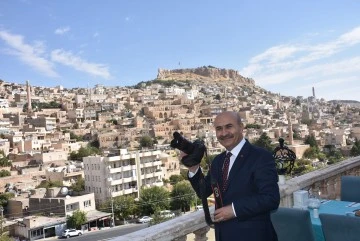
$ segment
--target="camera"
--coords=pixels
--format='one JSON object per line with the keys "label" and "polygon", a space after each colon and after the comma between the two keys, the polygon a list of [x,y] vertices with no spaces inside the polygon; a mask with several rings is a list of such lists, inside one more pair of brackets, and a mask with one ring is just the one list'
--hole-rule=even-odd
{"label": "camera", "polygon": [[197,165],[200,163],[206,151],[206,148],[203,142],[204,141],[198,140],[200,139],[193,141],[195,142],[191,142],[186,139],[178,132],[174,132],[173,135],[173,139],[170,144],[171,147],[179,150],[187,154],[187,155],[182,158],[181,161],[186,167],[189,167]]}

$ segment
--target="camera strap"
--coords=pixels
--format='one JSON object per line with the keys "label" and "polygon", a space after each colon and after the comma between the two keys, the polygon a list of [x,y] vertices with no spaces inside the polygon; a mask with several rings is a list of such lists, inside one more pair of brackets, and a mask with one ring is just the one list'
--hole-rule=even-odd
{"label": "camera strap", "polygon": [[211,227],[214,228],[214,222],[212,221],[209,209],[206,192],[206,186],[205,179],[202,173],[201,174],[200,180],[199,182],[201,198],[206,223]]}
{"label": "camera strap", "polygon": [[[211,217],[208,204],[207,196],[205,179],[203,175],[203,173],[201,173],[200,182],[199,180],[201,199],[202,203],[206,222],[211,228],[214,228],[214,223]],[[215,203],[215,208],[217,209],[223,207],[222,195],[221,190],[217,181],[213,176],[211,173],[211,165],[212,164],[208,163],[208,169],[210,173],[211,185],[212,190],[214,195]],[[207,158],[207,151],[205,154]]]}

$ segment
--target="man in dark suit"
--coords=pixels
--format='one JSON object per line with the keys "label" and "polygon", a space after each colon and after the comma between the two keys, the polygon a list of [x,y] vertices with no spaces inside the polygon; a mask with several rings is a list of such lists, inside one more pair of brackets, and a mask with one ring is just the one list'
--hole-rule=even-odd
{"label": "man in dark suit", "polygon": [[[243,136],[243,124],[238,113],[227,111],[219,114],[215,119],[214,124],[218,141],[226,148],[226,151],[216,156],[213,161],[209,172],[205,178],[207,196],[212,195],[211,180],[216,180],[222,192],[223,207],[217,208],[214,213],[216,241],[277,241],[277,236],[270,218],[270,212],[278,208],[280,201],[279,187],[277,183],[278,179],[274,158],[271,153],[261,148],[251,145]],[[203,176],[202,171],[198,164],[189,168],[189,179],[196,193],[200,196],[200,190],[199,181]],[[227,155],[229,160],[225,160]]]}

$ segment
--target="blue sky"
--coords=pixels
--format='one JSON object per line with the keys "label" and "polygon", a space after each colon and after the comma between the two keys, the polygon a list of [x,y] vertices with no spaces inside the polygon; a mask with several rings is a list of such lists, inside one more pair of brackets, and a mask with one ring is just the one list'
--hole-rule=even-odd
{"label": "blue sky", "polygon": [[179,1],[163,0],[78,0],[74,1],[52,0],[0,0],[0,79],[10,82],[23,83],[28,79],[32,85],[43,86],[85,87],[100,84],[107,86],[129,86],[156,78],[158,69],[193,68],[207,65],[238,70],[241,75],[253,78],[258,85],[268,90],[285,95],[306,97],[312,95],[311,87],[315,86],[316,96],[327,100],[336,99],[350,99],[360,101],[360,32],[360,0],[306,0],[300,1],[278,0],[269,1],[243,0],[225,0],[221,1],[205,0],[183,0]]}

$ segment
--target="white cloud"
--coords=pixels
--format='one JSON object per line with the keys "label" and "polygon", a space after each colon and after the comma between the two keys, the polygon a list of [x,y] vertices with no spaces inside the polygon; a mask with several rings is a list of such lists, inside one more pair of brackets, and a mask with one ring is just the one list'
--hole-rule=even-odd
{"label": "white cloud", "polygon": [[[360,58],[357,54],[360,43],[360,26],[343,34],[323,42],[305,45],[296,43],[284,45],[279,45],[271,47],[250,59],[249,64],[239,72],[245,76],[253,78],[257,84],[280,90],[283,86],[291,84],[295,97],[298,90],[305,90],[312,87],[329,88],[330,95],[343,88],[347,84],[354,83],[359,80],[360,72]],[[306,37],[308,41],[309,35]],[[287,92],[291,90],[284,90]]]}
{"label": "white cloud", "polygon": [[320,81],[314,82],[316,83],[301,86],[297,89],[301,90],[305,89],[307,90],[313,87],[318,88],[322,88],[331,87],[335,85],[341,87],[339,86],[343,86],[345,83],[358,81],[359,78],[355,76],[349,76],[351,77],[337,78],[331,79],[327,79]]}
{"label": "white cloud", "polygon": [[358,27],[349,32],[344,34],[339,38],[339,42],[343,42],[343,43],[351,45],[360,43],[360,27]]}
{"label": "white cloud", "polygon": [[50,77],[57,77],[59,76],[56,72],[52,63],[42,56],[45,52],[44,44],[39,41],[36,42],[32,45],[24,43],[24,36],[12,34],[6,31],[0,31],[0,38],[4,40],[6,44],[11,48],[5,51],[7,54],[16,56],[18,58],[24,63],[46,75]]}
{"label": "white cloud", "polygon": [[58,35],[62,35],[70,31],[70,27],[66,26],[67,27],[58,28],[53,32]]}
{"label": "white cloud", "polygon": [[292,55],[300,50],[296,47],[294,46],[288,46],[283,45],[279,46],[275,46],[271,48],[270,48],[263,53],[254,57],[250,60],[250,63],[255,64],[263,61],[267,61],[270,63],[276,63],[287,58],[292,56]]}
{"label": "white cloud", "polygon": [[125,21],[130,21],[130,17],[125,17]]}
{"label": "white cloud", "polygon": [[79,71],[81,71],[89,74],[95,76],[101,77],[105,79],[109,79],[111,77],[108,66],[102,64],[90,63],[83,59],[75,55],[71,52],[62,50],[63,49],[56,49],[51,52],[51,60],[55,62],[60,63],[64,65],[69,66]]}
{"label": "white cloud", "polygon": [[96,31],[93,35],[94,38],[97,38],[99,35],[98,31],[97,33]]}
{"label": "white cloud", "polygon": [[259,83],[263,85],[278,84],[282,83],[296,79],[313,78],[316,76],[317,78],[326,76],[341,75],[349,74],[360,73],[360,57],[355,57],[342,60],[334,61],[330,63],[320,63],[313,65],[303,66],[302,68],[298,68],[290,69],[286,71],[275,71],[270,73],[269,71],[263,73],[259,73],[254,79]]}

